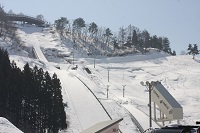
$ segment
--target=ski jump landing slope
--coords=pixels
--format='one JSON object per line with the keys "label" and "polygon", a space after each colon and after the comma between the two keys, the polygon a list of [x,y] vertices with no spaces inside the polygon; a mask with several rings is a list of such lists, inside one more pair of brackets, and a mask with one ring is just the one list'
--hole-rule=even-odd
{"label": "ski jump landing slope", "polygon": [[48,62],[41,50],[39,46],[33,45],[33,50],[35,54],[38,59],[44,62]]}
{"label": "ski jump landing slope", "polygon": [[99,122],[110,120],[108,116],[102,107],[91,93],[84,84],[71,73],[66,71],[64,75],[62,71],[56,72],[58,75],[58,76],[60,79],[61,80],[63,89],[67,92],[72,102],[76,113],[78,117],[78,119],[83,130],[88,128]]}
{"label": "ski jump landing slope", "polygon": [[[91,93],[85,85],[78,79],[74,76],[72,72],[68,72],[65,70],[57,70],[56,73],[61,81],[61,84],[66,93],[68,93],[69,97],[72,102],[75,112],[78,118],[78,120],[82,129],[83,130],[84,130],[97,123],[100,122],[108,120],[110,120],[109,117],[103,109],[99,102],[97,100]],[[47,63],[48,62],[45,57],[40,48],[41,47],[35,46],[34,45],[34,49],[36,56],[37,54],[38,59],[42,61]]]}

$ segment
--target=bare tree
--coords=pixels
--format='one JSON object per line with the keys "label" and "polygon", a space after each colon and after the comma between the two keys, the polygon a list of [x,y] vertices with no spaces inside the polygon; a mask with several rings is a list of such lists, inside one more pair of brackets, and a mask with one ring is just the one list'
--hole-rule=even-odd
{"label": "bare tree", "polygon": [[126,32],[124,28],[122,27],[120,27],[118,37],[119,43],[121,43],[123,45],[125,41]]}

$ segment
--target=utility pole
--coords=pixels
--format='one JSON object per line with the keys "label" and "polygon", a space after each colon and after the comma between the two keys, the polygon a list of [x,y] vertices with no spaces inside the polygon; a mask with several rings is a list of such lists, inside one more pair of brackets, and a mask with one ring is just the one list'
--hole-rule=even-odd
{"label": "utility pole", "polygon": [[125,86],[127,85],[122,85],[123,87],[123,98],[124,96]]}
{"label": "utility pole", "polygon": [[110,70],[108,68],[108,83],[109,81],[109,75],[110,77],[109,72]]}
{"label": "utility pole", "polygon": [[94,53],[94,55],[94,69],[95,67],[95,59],[96,57]]}
{"label": "utility pole", "polygon": [[109,85],[107,85],[107,100],[108,98],[108,97]]}
{"label": "utility pole", "polygon": [[151,111],[152,113],[151,108],[151,93],[152,87],[151,82],[150,84],[147,80],[147,84],[149,89],[149,112],[150,118],[149,117],[150,127],[152,127],[152,115]]}
{"label": "utility pole", "polygon": [[149,110],[149,126],[152,127],[152,114],[151,111],[152,113],[151,108],[151,93],[153,85],[151,84],[154,82],[149,83],[151,82],[147,81],[145,83],[142,81],[139,83],[143,86],[146,86],[149,92],[149,104],[148,102]]}
{"label": "utility pole", "polygon": [[74,64],[74,49],[75,43],[75,39],[72,41],[74,42],[73,45],[73,66]]}

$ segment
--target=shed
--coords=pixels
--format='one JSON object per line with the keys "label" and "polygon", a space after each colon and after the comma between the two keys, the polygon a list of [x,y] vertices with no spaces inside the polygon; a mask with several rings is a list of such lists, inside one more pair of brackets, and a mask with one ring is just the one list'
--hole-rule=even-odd
{"label": "shed", "polygon": [[117,119],[105,121],[98,123],[87,129],[81,132],[82,133],[117,133],[119,129],[119,121],[120,123],[123,119],[122,117],[121,119]]}

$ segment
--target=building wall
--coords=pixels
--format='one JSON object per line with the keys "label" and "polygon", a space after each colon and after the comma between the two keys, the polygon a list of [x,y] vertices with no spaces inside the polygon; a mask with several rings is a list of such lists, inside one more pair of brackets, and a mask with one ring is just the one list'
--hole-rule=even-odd
{"label": "building wall", "polygon": [[118,123],[114,125],[105,130],[99,133],[118,133],[119,125]]}

